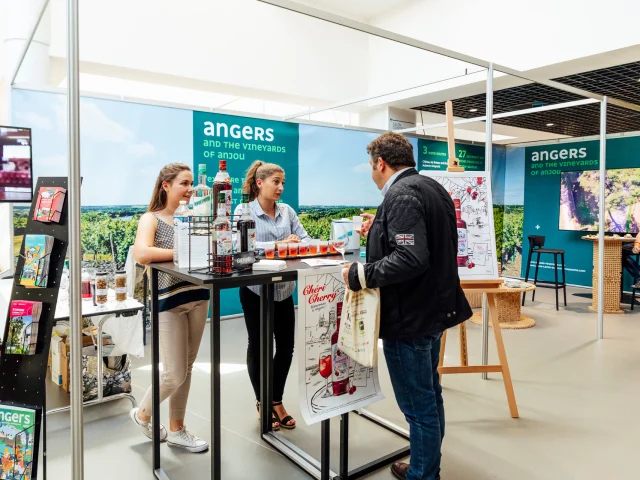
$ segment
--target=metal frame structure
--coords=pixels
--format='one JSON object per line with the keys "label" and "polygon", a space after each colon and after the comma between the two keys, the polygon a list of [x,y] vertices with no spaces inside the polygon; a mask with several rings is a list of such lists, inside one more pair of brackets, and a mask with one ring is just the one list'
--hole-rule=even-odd
{"label": "metal frame structure", "polygon": [[[548,86],[560,90],[576,94],[586,98],[601,102],[600,164],[600,171],[602,179],[606,170],[606,111],[607,103],[635,111],[640,112],[640,105],[608,97],[570,86],[527,72],[523,72],[478,58],[464,54],[355,20],[321,10],[289,0],[257,0],[257,1],[361,32],[426,51],[485,68],[491,71],[490,79],[491,93],[487,92],[487,114],[484,118],[488,125],[492,123],[493,117],[489,114],[492,110],[493,100],[493,70],[500,72],[525,80]],[[603,301],[604,279],[602,274],[599,278],[598,290],[599,294],[598,319],[598,329],[597,336],[598,340],[603,340],[603,325],[604,305]],[[604,227],[603,222],[599,222],[599,230],[600,254],[598,268],[599,272],[604,272]],[[488,338],[488,322],[485,305],[486,299],[483,303],[483,364],[484,364]],[[307,115],[350,103],[341,102],[333,106],[300,113],[295,116]],[[488,136],[485,140],[485,144],[492,144],[492,136]],[[604,215],[602,209],[604,202],[601,202],[600,219]],[[423,125],[412,130],[424,129]]]}

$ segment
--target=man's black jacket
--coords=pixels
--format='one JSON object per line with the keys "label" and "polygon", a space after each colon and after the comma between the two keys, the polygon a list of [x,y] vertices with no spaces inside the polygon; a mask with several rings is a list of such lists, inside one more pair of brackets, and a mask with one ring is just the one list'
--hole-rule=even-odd
{"label": "man's black jacket", "polygon": [[[407,340],[439,333],[470,318],[472,311],[460,286],[457,263],[457,232],[455,211],[450,195],[437,181],[419,174],[413,167],[400,173],[388,191],[378,211],[367,237],[367,262],[364,267],[367,287],[381,289],[381,313],[380,338],[386,339]],[[361,290],[356,263],[349,270],[349,287],[354,291]]]}

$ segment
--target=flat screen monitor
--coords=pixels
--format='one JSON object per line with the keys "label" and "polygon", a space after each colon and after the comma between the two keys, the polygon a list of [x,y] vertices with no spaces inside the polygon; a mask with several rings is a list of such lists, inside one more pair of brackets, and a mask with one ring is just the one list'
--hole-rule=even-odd
{"label": "flat screen monitor", "polygon": [[0,202],[31,202],[33,189],[32,166],[32,144],[31,129],[18,127],[0,126]]}
{"label": "flat screen monitor", "polygon": [[[559,229],[574,231],[598,231],[599,201],[599,171],[585,171],[563,172],[560,177],[560,208]],[[628,168],[607,170],[605,182],[605,231],[612,233],[638,233],[640,229],[640,168]]]}

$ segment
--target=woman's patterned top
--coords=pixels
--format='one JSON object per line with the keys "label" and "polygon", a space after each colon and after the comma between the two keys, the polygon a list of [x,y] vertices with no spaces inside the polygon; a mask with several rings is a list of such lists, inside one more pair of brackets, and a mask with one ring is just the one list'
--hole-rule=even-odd
{"label": "woman's patterned top", "polygon": [[[159,312],[163,312],[194,301],[205,300],[209,300],[210,296],[209,289],[202,288],[163,272],[158,272],[158,290]],[[153,213],[158,221],[158,225],[154,240],[153,247],[168,249],[173,249],[174,241],[174,228],[159,218],[157,214]]]}

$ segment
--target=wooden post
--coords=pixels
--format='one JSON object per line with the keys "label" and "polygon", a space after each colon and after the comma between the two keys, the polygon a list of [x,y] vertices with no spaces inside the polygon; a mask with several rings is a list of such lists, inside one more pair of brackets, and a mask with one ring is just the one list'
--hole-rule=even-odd
{"label": "wooden post", "polygon": [[453,119],[453,108],[451,100],[445,102],[447,130],[448,146],[448,166],[447,171],[452,172],[465,172],[464,168],[460,167],[460,162],[455,153],[455,141]]}

